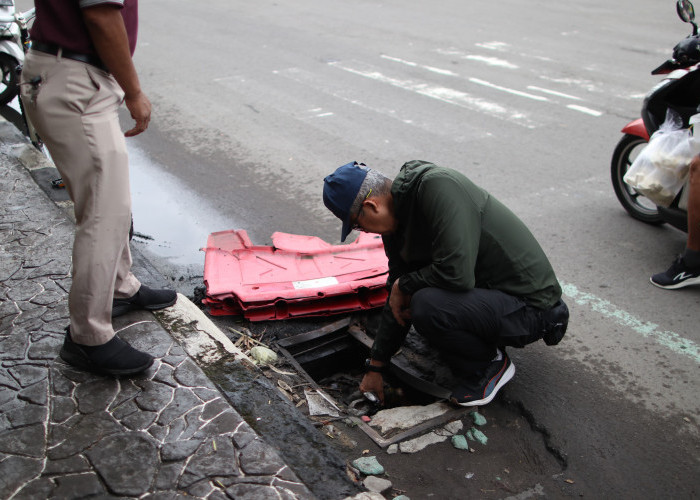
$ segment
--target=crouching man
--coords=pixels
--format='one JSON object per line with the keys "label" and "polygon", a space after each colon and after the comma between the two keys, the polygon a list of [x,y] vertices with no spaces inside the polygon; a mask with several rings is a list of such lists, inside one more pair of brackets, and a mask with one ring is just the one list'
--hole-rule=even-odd
{"label": "crouching man", "polygon": [[388,287],[390,294],[382,312],[366,373],[360,385],[360,390],[374,393],[384,402],[382,371],[404,341],[411,325],[438,350],[449,365],[457,382],[452,389],[451,402],[464,406],[488,404],[515,373],[515,369],[505,350],[505,346],[521,347],[541,339],[550,345],[558,344],[567,329],[569,312],[561,297],[561,288],[546,255],[524,223],[502,204],[459,172],[422,161],[412,161],[404,164],[394,181],[356,161],[342,166],[324,179],[323,199],[327,208],[342,221],[341,242],[353,229],[382,235],[389,265]]}

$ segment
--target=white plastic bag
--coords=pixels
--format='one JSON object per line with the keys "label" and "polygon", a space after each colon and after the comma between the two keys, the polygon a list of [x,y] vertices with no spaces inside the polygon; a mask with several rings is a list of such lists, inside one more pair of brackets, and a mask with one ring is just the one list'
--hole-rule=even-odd
{"label": "white plastic bag", "polygon": [[688,165],[693,156],[693,151],[691,145],[691,134],[689,130],[682,128],[683,124],[681,117],[674,111],[669,108],[664,122],[660,128],[652,135],[648,144],[640,153],[624,176],[624,182],[659,206],[669,206],[684,185],[688,175]]}

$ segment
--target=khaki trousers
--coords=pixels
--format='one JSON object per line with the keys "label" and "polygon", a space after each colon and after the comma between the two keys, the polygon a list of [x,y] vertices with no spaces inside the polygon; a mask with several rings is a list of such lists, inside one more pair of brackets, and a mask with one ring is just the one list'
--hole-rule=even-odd
{"label": "khaki trousers", "polygon": [[[111,319],[112,299],[131,297],[139,290],[140,282],[130,271],[132,263],[128,240],[131,217],[128,160],[125,139],[118,120],[118,109],[123,99],[123,93],[111,74],[85,63],[30,50],[22,71],[21,98],[27,114],[45,143],[62,177],[74,206],[76,221],[76,230],[72,255],[73,261],[72,285],[69,295],[71,335],[76,344],[98,345],[109,341],[114,335]],[[42,78],[38,86],[28,83],[37,77]]]}

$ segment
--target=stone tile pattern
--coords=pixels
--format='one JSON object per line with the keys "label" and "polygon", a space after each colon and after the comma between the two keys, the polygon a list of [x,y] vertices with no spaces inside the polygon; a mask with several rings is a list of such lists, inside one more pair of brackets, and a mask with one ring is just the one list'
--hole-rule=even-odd
{"label": "stone tile pattern", "polygon": [[43,193],[8,152],[8,145],[0,145],[0,498],[20,499],[97,497],[102,498],[168,498],[305,499],[314,497],[272,448],[263,441],[221,395],[194,362],[150,314],[143,312],[118,332],[121,337],[158,357],[153,367],[139,378],[123,379],[103,377],[74,370],[57,357],[68,321],[67,292],[70,286],[70,253],[73,225]]}

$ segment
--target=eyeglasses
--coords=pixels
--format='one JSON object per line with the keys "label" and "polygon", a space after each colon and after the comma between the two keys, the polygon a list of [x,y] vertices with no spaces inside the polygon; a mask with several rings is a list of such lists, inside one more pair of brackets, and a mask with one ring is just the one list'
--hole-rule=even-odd
{"label": "eyeglasses", "polygon": [[[356,231],[363,231],[363,229],[359,222],[359,218],[363,213],[364,208],[363,204],[361,204],[360,209],[357,214],[354,221],[351,226],[351,230]],[[372,191],[372,189],[371,188],[363,200],[363,202],[369,197]]]}
{"label": "eyeglasses", "polygon": [[363,231],[362,227],[359,222],[359,219],[363,212],[363,207],[361,207],[361,208],[357,215],[355,219],[355,221],[351,226],[351,230],[356,231]]}

